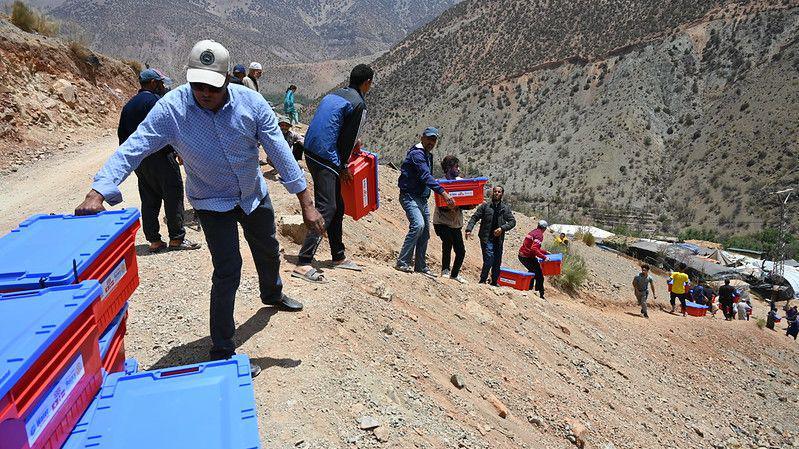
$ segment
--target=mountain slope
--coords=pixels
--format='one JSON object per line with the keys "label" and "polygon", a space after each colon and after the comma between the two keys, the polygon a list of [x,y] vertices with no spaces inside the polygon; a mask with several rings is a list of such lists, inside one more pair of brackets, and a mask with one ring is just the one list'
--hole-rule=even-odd
{"label": "mountain slope", "polygon": [[430,20],[457,0],[406,0],[398,2],[387,0],[245,0],[234,2],[220,0],[180,1],[156,0],[126,0],[110,2],[99,0],[67,0],[53,4],[53,0],[39,0],[39,4],[50,7],[49,12],[60,19],[80,25],[89,35],[93,47],[101,51],[143,61],[169,70],[179,78],[190,46],[200,39],[211,38],[225,44],[237,62],[261,61],[267,67],[281,65],[360,57],[385,50],[404,37],[407,33]]}
{"label": "mountain slope", "polygon": [[757,228],[775,217],[763,199],[763,192],[796,181],[797,132],[799,91],[797,39],[799,19],[795,1],[766,4],[759,2],[626,2],[623,8],[616,2],[532,2],[497,0],[487,2],[465,1],[407,38],[376,62],[380,83],[371,95],[368,137],[388,157],[398,161],[423,125],[439,124],[444,132],[439,153],[458,153],[472,171],[491,176],[530,208],[559,220],[578,220],[611,212],[639,218],[664,231],[675,231],[686,225],[717,227],[730,232]]}

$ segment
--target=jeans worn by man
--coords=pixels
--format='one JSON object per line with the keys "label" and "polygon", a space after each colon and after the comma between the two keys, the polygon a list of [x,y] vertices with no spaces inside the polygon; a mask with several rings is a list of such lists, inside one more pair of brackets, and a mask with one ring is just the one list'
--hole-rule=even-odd
{"label": "jeans worn by man", "polygon": [[404,210],[409,221],[409,230],[405,238],[398,257],[398,265],[409,267],[413,267],[414,271],[423,273],[429,271],[426,261],[426,252],[430,236],[430,217],[428,203],[428,198],[407,193],[401,193],[400,198],[400,202]]}
{"label": "jeans worn by man", "polygon": [[486,283],[490,277],[490,284],[496,286],[499,278],[504,250],[504,239],[500,238],[493,238],[481,243],[481,247],[483,259],[483,263],[481,271],[479,283]]}

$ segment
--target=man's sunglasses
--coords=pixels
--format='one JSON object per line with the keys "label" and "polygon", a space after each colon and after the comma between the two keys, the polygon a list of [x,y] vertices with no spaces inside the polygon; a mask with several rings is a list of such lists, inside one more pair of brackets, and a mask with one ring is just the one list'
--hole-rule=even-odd
{"label": "man's sunglasses", "polygon": [[207,91],[211,93],[218,93],[222,92],[226,85],[219,87],[215,87],[208,84],[192,82],[190,84],[192,91],[203,92]]}

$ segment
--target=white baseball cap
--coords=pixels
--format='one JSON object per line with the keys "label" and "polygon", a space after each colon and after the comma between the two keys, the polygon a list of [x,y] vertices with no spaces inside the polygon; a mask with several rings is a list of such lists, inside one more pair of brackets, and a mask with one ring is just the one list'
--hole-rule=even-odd
{"label": "white baseball cap", "polygon": [[548,228],[549,226],[548,222],[544,220],[540,220],[538,223],[538,227],[543,228]]}
{"label": "white baseball cap", "polygon": [[251,62],[249,66],[249,69],[252,70],[262,70],[262,66],[260,63],[256,62]]}
{"label": "white baseball cap", "polygon": [[222,87],[225,83],[228,72],[230,69],[230,58],[228,50],[220,44],[212,40],[203,40],[194,45],[190,53],[186,78],[189,83],[194,82],[208,84],[215,87]]}

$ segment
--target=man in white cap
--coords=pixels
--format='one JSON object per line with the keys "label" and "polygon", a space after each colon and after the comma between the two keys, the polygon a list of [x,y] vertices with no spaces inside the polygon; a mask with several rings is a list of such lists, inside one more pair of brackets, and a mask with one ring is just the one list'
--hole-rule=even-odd
{"label": "man in white cap", "polygon": [[262,76],[262,67],[260,63],[256,62],[250,62],[249,68],[248,75],[242,80],[245,86],[257,92],[259,91],[258,79]]}
{"label": "man in white cap", "polygon": [[[545,299],[544,294],[544,283],[542,270],[539,260],[545,259],[549,252],[542,248],[544,237],[544,233],[549,226],[547,221],[543,220],[539,220],[537,227],[526,235],[524,240],[519,250],[518,259],[528,271],[534,273],[534,277],[530,287],[531,290],[535,289],[538,292],[541,299]],[[646,308],[644,304],[642,307],[642,314],[646,315]]]}
{"label": "man in white cap", "polygon": [[[242,227],[258,273],[261,302],[290,311],[302,310],[302,304],[284,295],[279,271],[279,244],[275,237],[275,215],[265,182],[258,164],[258,143],[262,144],[278,172],[286,189],[298,197],[305,224],[313,232],[324,232],[324,220],[314,206],[304,175],[280,131],[274,112],[261,95],[241,86],[229,85],[229,53],[221,44],[205,39],[191,49],[186,76],[189,83],[172,90],[156,104],[138,128],[116,151],[95,176],[91,191],[76,209],[76,214],[92,214],[104,210],[103,200],[114,206],[123,200],[118,187],[144,158],[170,144],[183,160],[186,173],[186,195],[195,209],[203,229],[214,267],[211,292],[210,327],[212,346],[210,353],[212,359],[226,359],[234,354],[234,300],[240,281],[242,262],[239,246],[238,224]],[[257,375],[261,368],[252,365],[253,375]]]}

